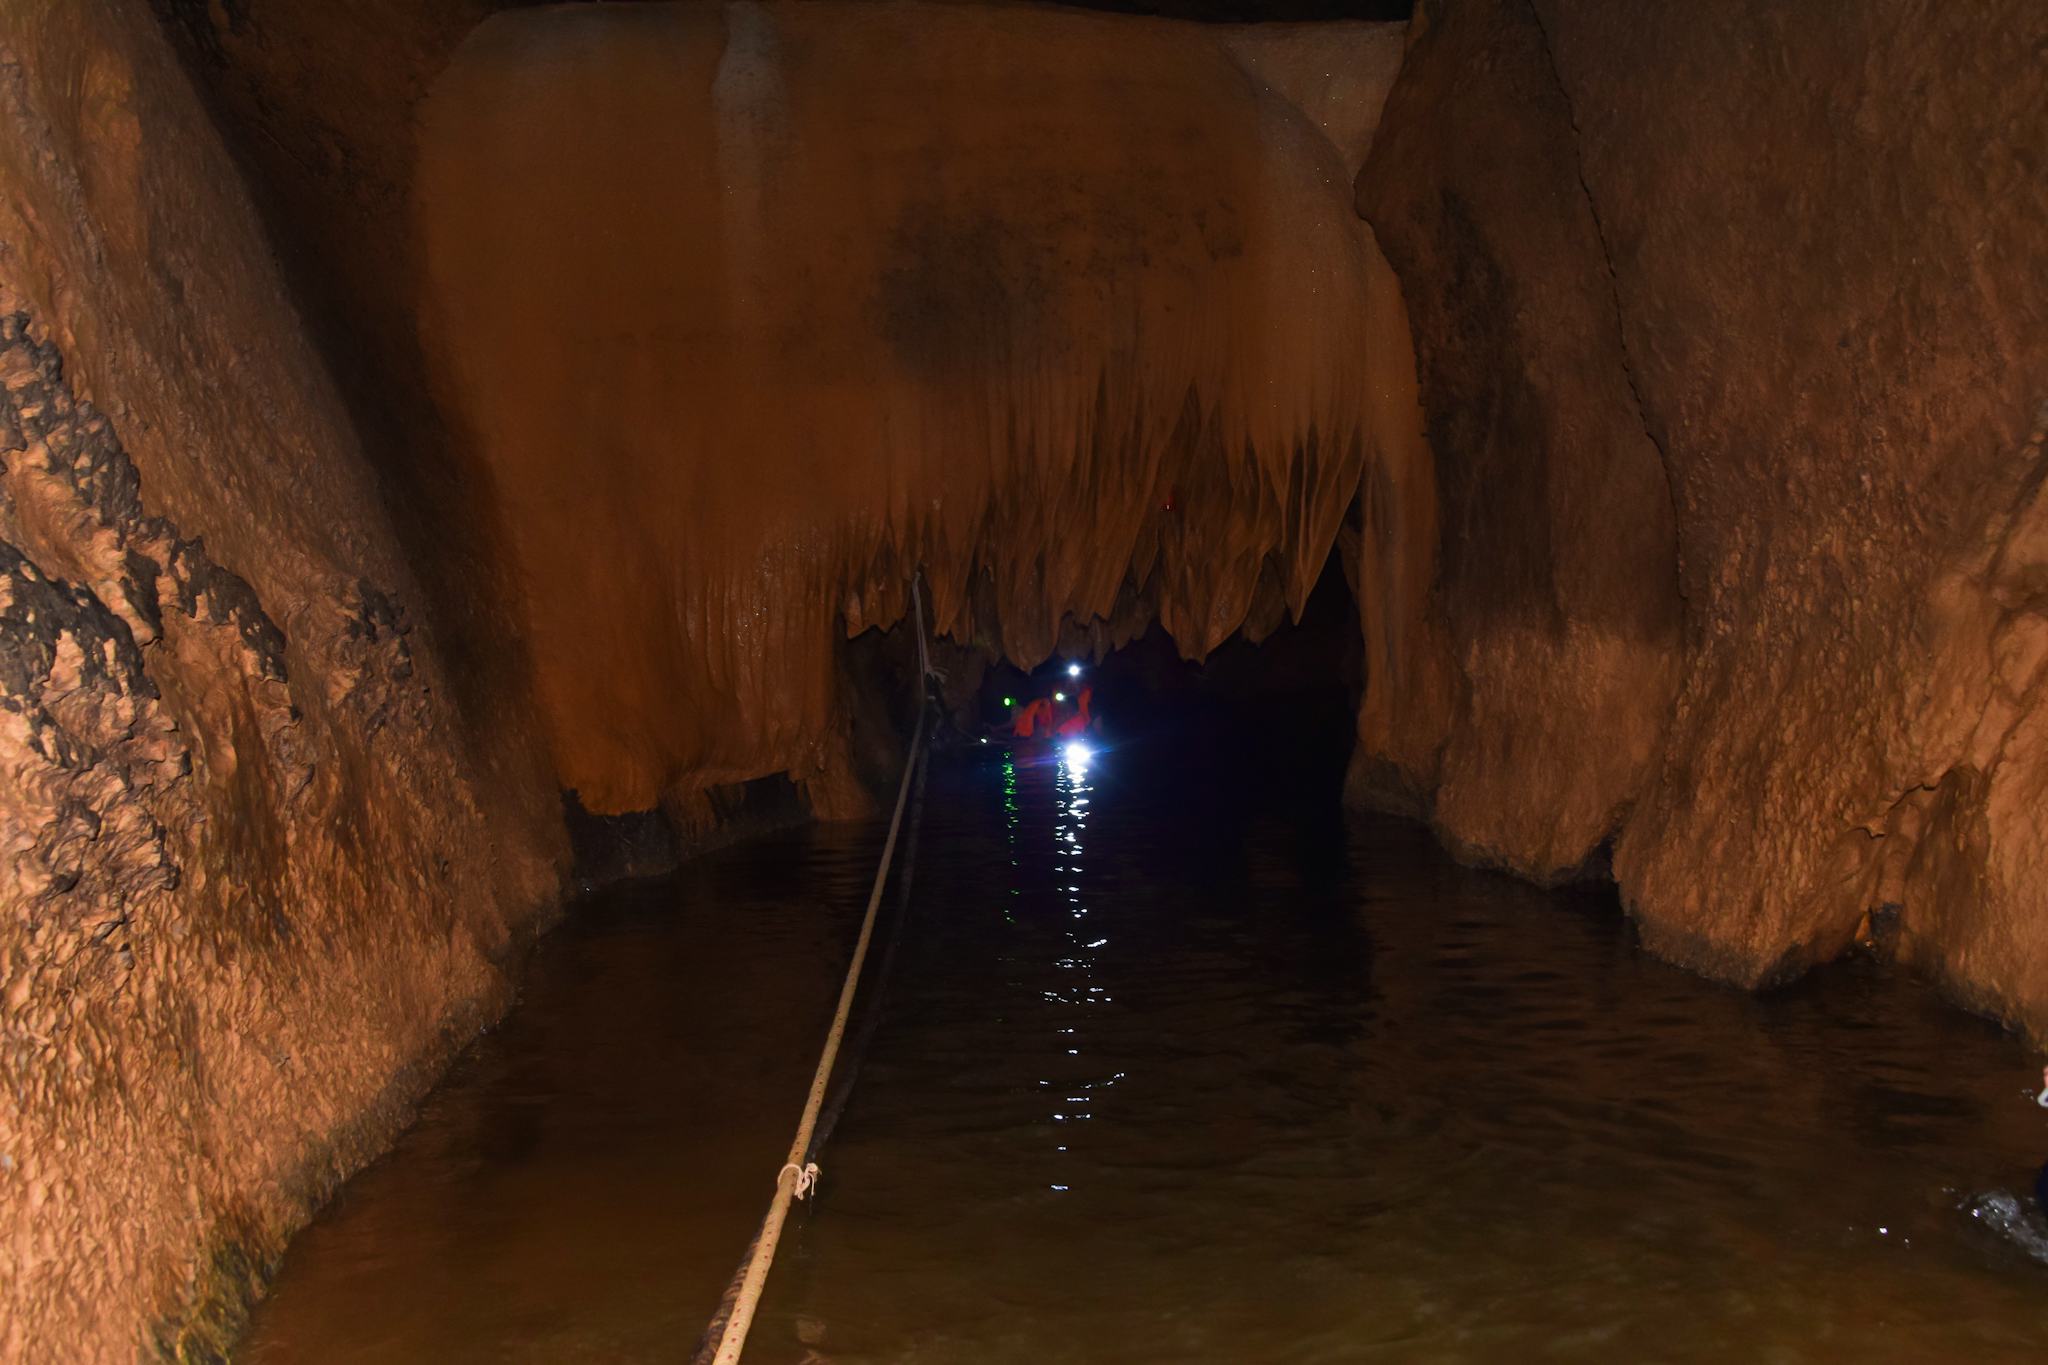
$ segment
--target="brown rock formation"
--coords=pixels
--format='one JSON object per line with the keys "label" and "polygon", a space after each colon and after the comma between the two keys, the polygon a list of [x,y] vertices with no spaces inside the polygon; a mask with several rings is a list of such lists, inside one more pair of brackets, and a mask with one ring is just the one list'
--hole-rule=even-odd
{"label": "brown rock formation", "polygon": [[[1426,812],[1454,849],[1544,880],[1568,874],[1613,830],[1653,768],[1676,684],[1679,614],[1669,487],[1632,395],[1599,226],[1579,182],[1568,109],[1543,57],[1542,32],[1524,5],[1459,6],[1450,20],[1428,27],[1409,53],[1359,185],[1359,202],[1402,280],[1414,336],[1433,467],[1410,462],[1408,504],[1375,533],[1425,545],[1438,530],[1429,623],[1411,614],[1412,641],[1380,663],[1391,687],[1413,670],[1427,678],[1364,739],[1352,776],[1357,796]],[[1452,699],[1441,694],[1436,651],[1448,651],[1456,683]]]}
{"label": "brown rock formation", "polygon": [[358,0],[332,5],[283,0],[151,0],[243,171],[316,347],[336,380],[391,525],[423,591],[413,613],[439,640],[442,672],[487,818],[514,844],[537,845],[559,840],[561,811],[533,708],[520,632],[498,568],[503,556],[484,470],[465,455],[427,390],[413,314],[417,268],[406,223],[414,167],[416,107],[449,55],[471,28],[504,0]]}
{"label": "brown rock formation", "polygon": [[[1665,761],[1616,853],[1621,884],[1660,950],[1754,981],[1840,950],[1866,912],[1897,905],[1903,952],[1940,970],[1964,996],[2048,1033],[2048,918],[2043,905],[2041,690],[2042,423],[2048,412],[2048,179],[2048,128],[2037,99],[2048,12],[2024,2],[1951,9],[1896,3],[1842,14],[1754,1],[1713,17],[1672,11],[1648,23],[1617,5],[1542,6],[1560,74],[1578,115],[1584,176],[1609,234],[1636,381],[1671,471],[1693,644]],[[1788,80],[1771,53],[1796,53],[1799,77]]]}
{"label": "brown rock formation", "polygon": [[[2048,19],[2021,2],[1950,11],[1902,3],[1847,10],[1762,1],[1714,7],[1464,0],[1432,6],[1393,94],[1359,196],[1406,288],[1445,512],[1441,616],[1473,670],[1541,696],[1573,655],[1500,650],[1495,672],[1460,585],[1477,574],[1475,603],[1554,582],[1569,641],[1579,620],[1618,622],[1624,647],[1579,672],[1538,716],[1489,700],[1480,683],[1447,741],[1442,774],[1400,763],[1450,837],[1528,871],[1563,865],[1598,836],[1597,820],[1520,829],[1514,812],[1538,801],[1626,811],[1614,862],[1626,900],[1657,950],[1746,983],[1772,979],[1841,950],[1861,928],[1938,971],[1967,1000],[2048,1033],[2048,935],[2043,935],[2040,700],[2043,624],[2034,585],[2048,345],[2040,261],[2048,251],[2048,130],[2034,99]],[[1661,558],[1674,533],[1686,628],[1668,729],[1672,603]],[[1460,791],[1459,748],[1494,752],[1507,785]],[[1541,762],[1567,733],[1589,752],[1577,769]],[[1454,479],[1480,497],[1471,523]],[[1658,507],[1658,452],[1673,511]],[[1525,515],[1544,488],[1552,520]]]}
{"label": "brown rock formation", "polygon": [[[515,568],[541,703],[562,781],[599,811],[683,801],[694,788],[789,770],[827,812],[853,807],[835,680],[834,639],[900,618],[912,570],[924,566],[939,629],[1036,663],[1069,617],[1122,639],[1156,615],[1191,656],[1213,649],[1263,601],[1301,607],[1373,449],[1381,365],[1406,371],[1405,339],[1372,321],[1389,298],[1374,245],[1350,209],[1345,153],[1369,135],[1380,88],[1305,81],[1298,51],[1187,25],[958,5],[647,5],[503,13],[477,29],[437,85],[424,114],[419,193],[426,350],[490,473]],[[1368,74],[1388,70],[1389,32],[1354,25],[1324,32],[1325,54]]]}
{"label": "brown rock formation", "polygon": [[499,844],[482,817],[430,641],[406,619],[415,590],[374,501],[347,418],[303,338],[236,177],[148,11],[117,0],[11,5],[0,19],[0,1057],[0,1359],[131,1360],[151,1348],[218,1347],[262,1263],[332,1183],[379,1148],[450,1045],[503,1003],[502,955],[553,882],[533,848]]}

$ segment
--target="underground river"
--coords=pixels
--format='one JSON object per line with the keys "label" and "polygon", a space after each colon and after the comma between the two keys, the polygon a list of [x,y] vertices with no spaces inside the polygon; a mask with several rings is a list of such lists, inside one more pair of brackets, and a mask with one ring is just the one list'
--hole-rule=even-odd
{"label": "underground river", "polygon": [[[1338,765],[1312,762],[1238,712],[1195,708],[1162,732],[1103,747],[1088,763],[971,751],[933,764],[913,885],[877,1030],[824,1163],[822,1197],[793,1217],[747,1357],[766,1362],[1263,1362],[1571,1360],[2038,1360],[2048,1325],[2048,1269],[1963,1206],[1974,1196],[2025,1190],[2048,1142],[2021,1045],[1908,980],[1853,961],[1755,998],[1647,959],[1607,888],[1548,892],[1452,864],[1417,827],[1337,815]],[[686,1358],[760,1215],[793,1124],[881,837],[874,826],[817,826],[764,837],[696,861],[675,876],[594,894],[535,952],[516,1011],[463,1057],[394,1152],[355,1180],[294,1244],[236,1359],[249,1362],[670,1361]]]}

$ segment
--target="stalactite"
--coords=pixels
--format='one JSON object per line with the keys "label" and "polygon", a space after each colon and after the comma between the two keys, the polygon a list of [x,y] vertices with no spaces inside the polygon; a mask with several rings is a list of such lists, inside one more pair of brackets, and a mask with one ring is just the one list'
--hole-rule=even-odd
{"label": "stalactite", "polygon": [[[1314,120],[1243,65],[1212,30],[1083,16],[912,6],[558,9],[500,16],[470,39],[428,103],[419,186],[427,350],[503,509],[561,780],[595,810],[645,808],[665,791],[786,771],[819,782],[835,762],[833,639],[901,618],[910,575],[923,568],[940,631],[988,640],[1024,666],[1053,651],[1064,622],[1117,635],[1154,616],[1195,657],[1240,628],[1266,574],[1297,612],[1320,571],[1373,444],[1375,244],[1349,204],[1353,169],[1324,127],[1369,128],[1384,86],[1323,95]],[[1334,31],[1338,59],[1346,42],[1387,71],[1388,32],[1358,25]]]}

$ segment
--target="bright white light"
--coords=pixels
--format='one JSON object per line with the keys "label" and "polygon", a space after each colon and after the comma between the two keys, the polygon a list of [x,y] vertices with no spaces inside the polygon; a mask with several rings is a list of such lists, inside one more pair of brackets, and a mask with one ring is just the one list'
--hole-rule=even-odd
{"label": "bright white light", "polygon": [[1085,770],[1092,758],[1092,751],[1087,744],[1076,741],[1066,744],[1064,751],[1065,761],[1069,768],[1078,771]]}
{"label": "bright white light", "polygon": [[1080,678],[1082,671],[1081,665],[1077,663],[1070,663],[1067,670],[1069,677]]}
{"label": "bright white light", "polygon": [[1066,694],[1062,691],[1055,691],[1055,700],[1059,702],[1064,702],[1066,699]]}
{"label": "bright white light", "polygon": [[980,742],[985,745],[990,743],[989,737],[981,737]]}

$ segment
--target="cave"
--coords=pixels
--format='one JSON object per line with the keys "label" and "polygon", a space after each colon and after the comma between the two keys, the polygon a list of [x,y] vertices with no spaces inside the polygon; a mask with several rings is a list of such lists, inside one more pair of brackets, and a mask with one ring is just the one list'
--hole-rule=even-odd
{"label": "cave", "polygon": [[2039,1358],[2048,1270],[2048,658],[2048,9],[2028,1],[1636,5],[1617,0],[353,0],[17,0],[0,8],[0,1222],[0,1361],[737,1360],[987,1362]]}

